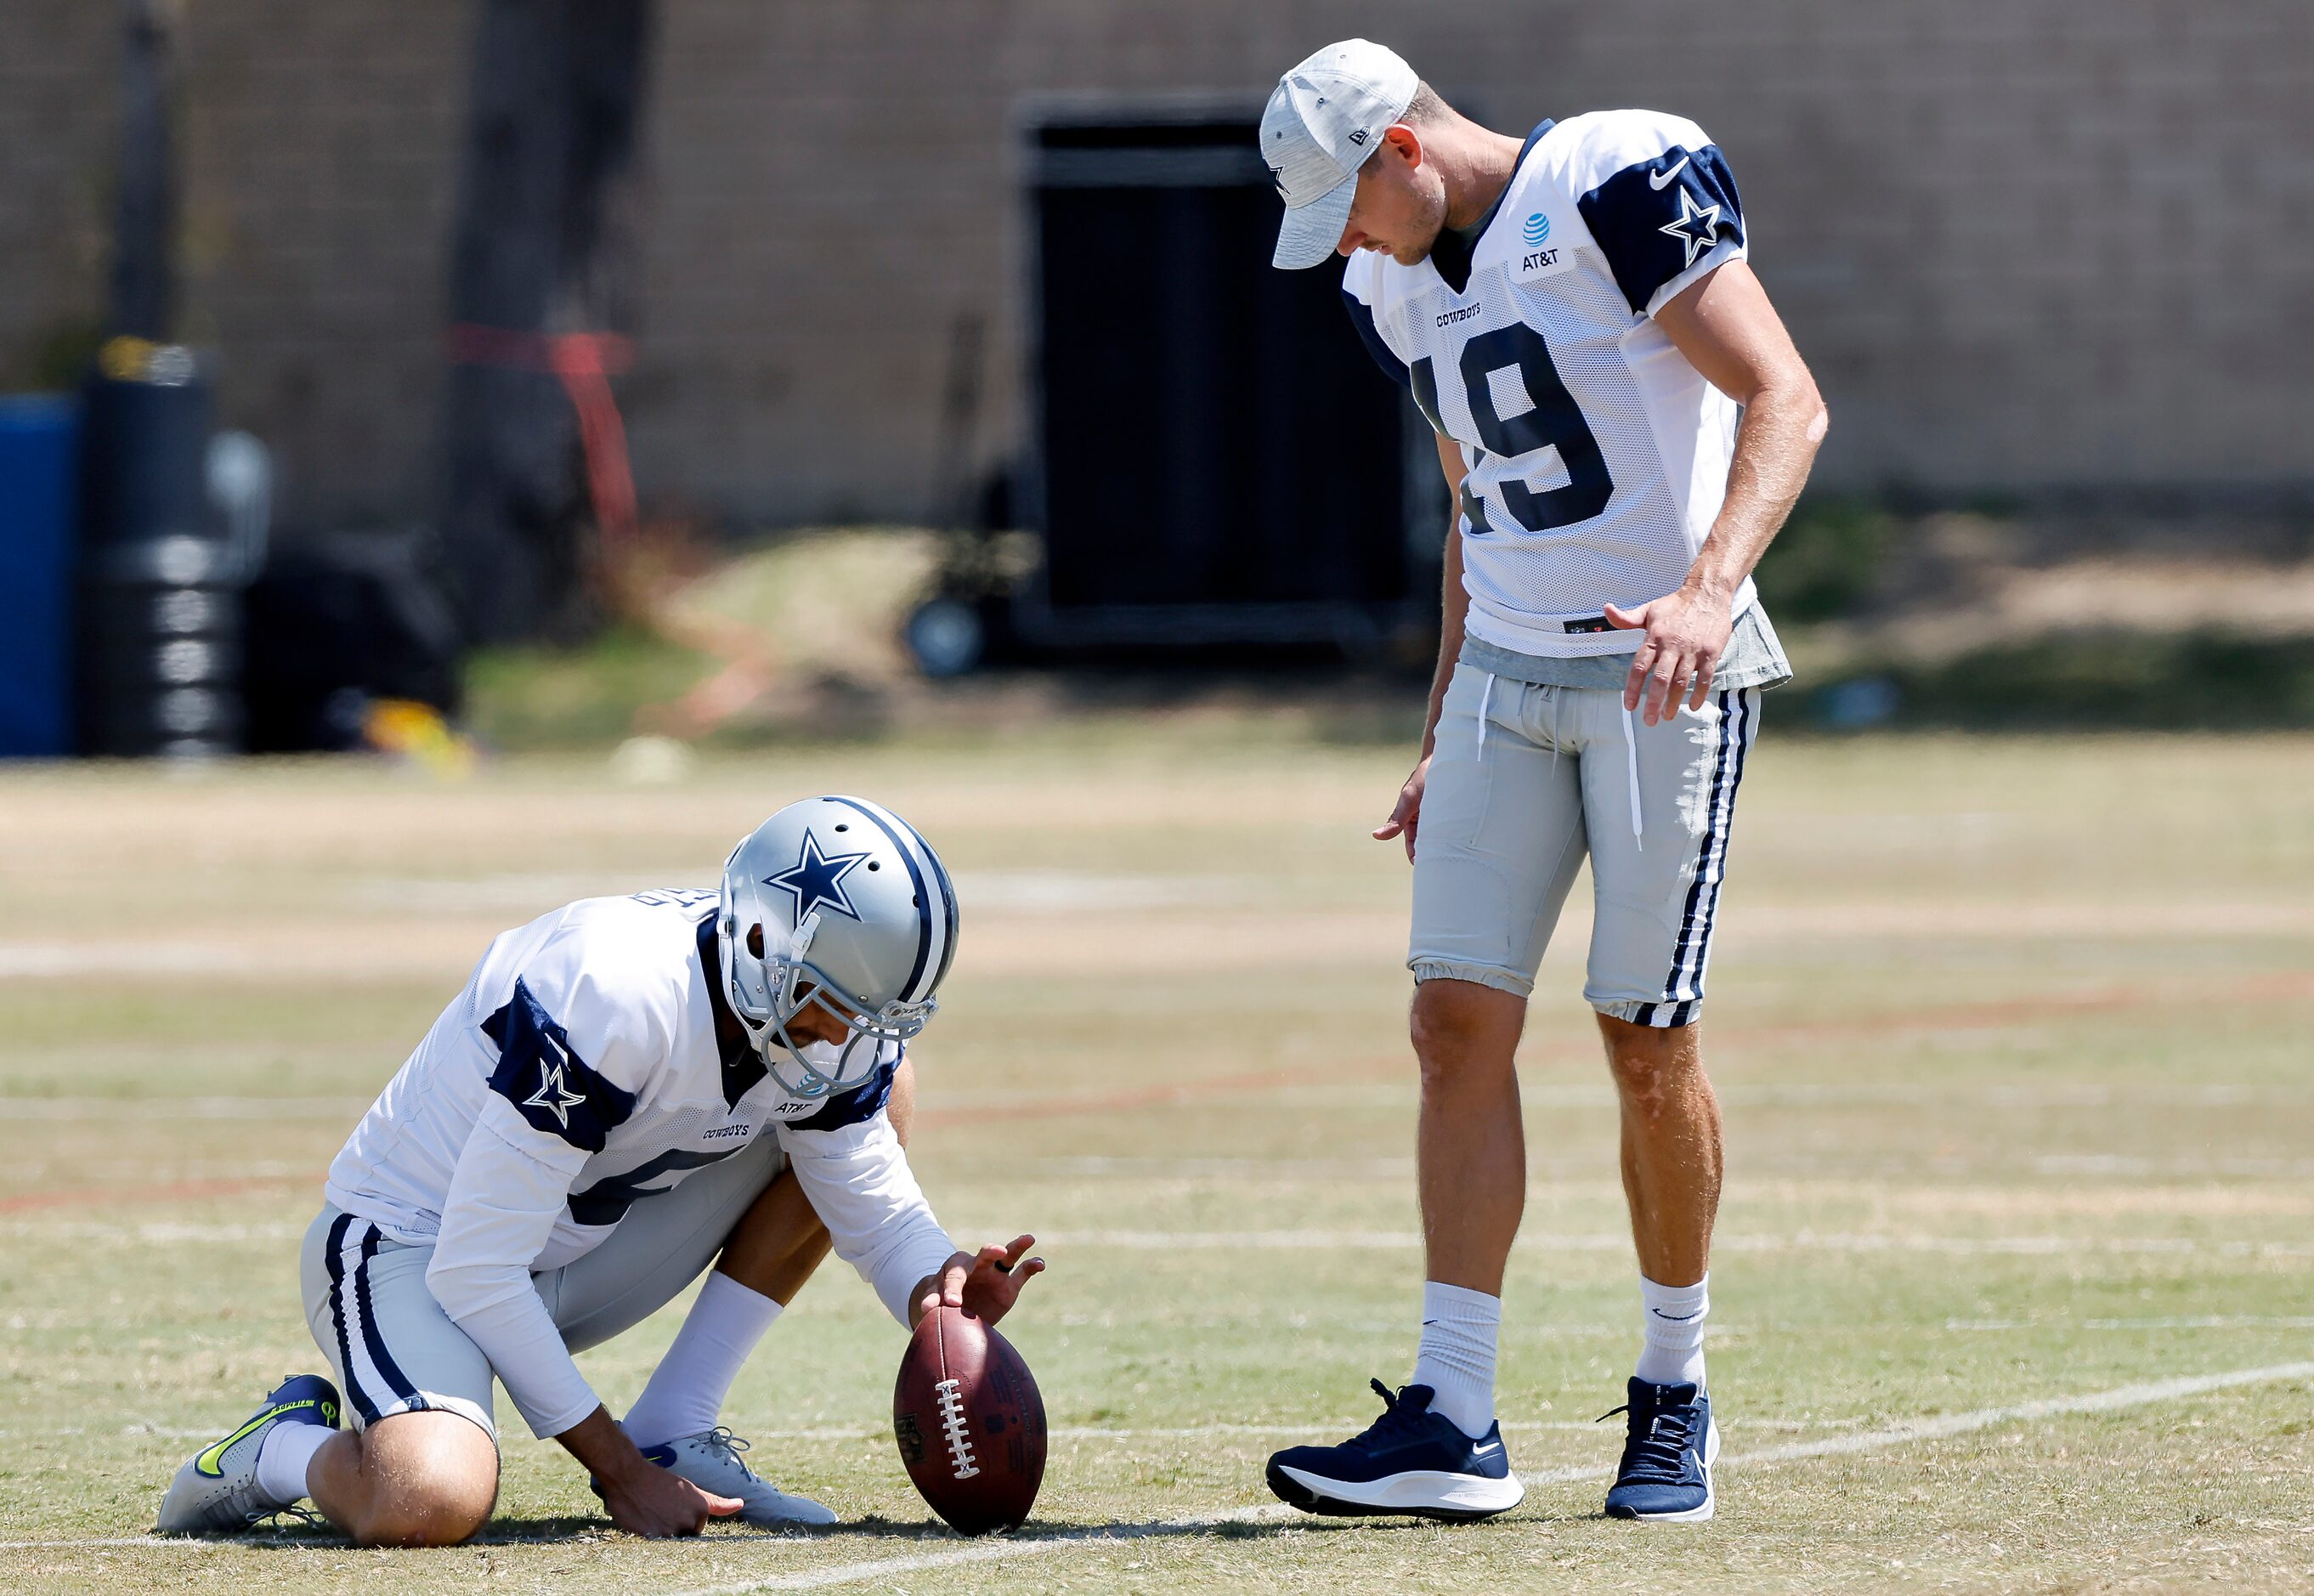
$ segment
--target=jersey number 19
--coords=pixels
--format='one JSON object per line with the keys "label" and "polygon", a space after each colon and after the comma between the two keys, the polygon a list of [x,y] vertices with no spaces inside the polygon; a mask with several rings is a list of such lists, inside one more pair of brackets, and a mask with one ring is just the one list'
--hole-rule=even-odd
{"label": "jersey number 19", "polygon": [[[1523,322],[1472,337],[1463,347],[1458,363],[1468,407],[1483,447],[1472,467],[1484,461],[1487,452],[1513,459],[1555,446],[1570,480],[1562,486],[1538,493],[1513,477],[1497,482],[1502,509],[1523,531],[1539,533],[1591,519],[1605,510],[1614,485],[1591,427],[1558,374],[1548,346],[1541,335]],[[1433,358],[1424,356],[1410,366],[1411,386],[1418,404],[1435,431],[1447,432],[1440,414]],[[1532,408],[1505,419],[1496,410],[1489,373],[1515,366]],[[1462,493],[1462,509],[1473,535],[1491,532],[1480,498],[1466,476]]]}

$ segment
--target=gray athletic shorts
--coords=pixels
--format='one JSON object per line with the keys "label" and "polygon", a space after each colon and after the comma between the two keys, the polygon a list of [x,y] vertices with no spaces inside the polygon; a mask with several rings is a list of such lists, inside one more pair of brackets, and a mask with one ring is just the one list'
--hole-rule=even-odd
{"label": "gray athletic shorts", "polygon": [[[347,1416],[356,1429],[402,1412],[434,1410],[458,1412],[496,1439],[492,1368],[480,1348],[446,1315],[425,1281],[434,1248],[396,1242],[370,1222],[326,1204],[305,1235],[301,1254],[301,1281],[310,1328],[340,1386]],[[744,1151],[691,1175],[671,1190],[636,1200],[606,1240],[564,1267],[533,1274],[534,1283],[571,1353],[599,1345],[631,1327],[668,1302],[708,1269],[739,1219],[783,1169],[786,1160],[774,1137],[764,1134]]]}
{"label": "gray athletic shorts", "polygon": [[1448,977],[1528,995],[1564,901],[1586,851],[1592,862],[1595,910],[1584,997],[1600,1013],[1658,1028],[1687,1025],[1698,1018],[1739,780],[1759,722],[1760,689],[1720,692],[1652,727],[1622,709],[1620,691],[1524,684],[1463,665],[1455,669],[1445,697],[1419,815],[1409,964],[1418,981]]}

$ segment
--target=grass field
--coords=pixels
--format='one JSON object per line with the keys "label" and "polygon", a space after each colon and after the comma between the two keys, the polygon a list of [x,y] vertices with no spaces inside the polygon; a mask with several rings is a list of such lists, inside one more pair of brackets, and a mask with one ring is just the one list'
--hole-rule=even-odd
{"label": "grass field", "polygon": [[[1706,1036],[1731,1141],[1710,1357],[1727,1442],[1716,1523],[1640,1530],[1597,1515],[1621,1426],[1588,1422],[1621,1399],[1637,1315],[1606,1080],[1577,989],[1587,919],[1572,912],[1547,965],[1524,1055],[1532,1186],[1508,1294],[1502,1412],[1528,1503],[1485,1527],[1323,1523],[1279,1512],[1259,1481],[1267,1450],[1364,1424],[1368,1375],[1406,1376],[1420,1271],[1411,1166],[1412,1066],[1402,1039],[1404,864],[1365,837],[1402,777],[1403,753],[1190,721],[1023,731],[1002,747],[793,751],[708,764],[679,787],[616,786],[597,759],[509,761],[455,787],[369,764],[0,774],[0,1578],[9,1590],[1039,1590],[1824,1588],[2137,1589],[2196,1583],[2314,1590],[2314,740],[1763,741],[1744,791]],[[294,1253],[329,1155],[496,930],[580,894],[708,881],[733,840],[781,801],[827,789],[872,793],[918,822],[958,871],[967,930],[941,1016],[922,1046],[917,1165],[950,1230],[973,1239],[1037,1230],[1053,1267],[1008,1327],[1039,1374],[1055,1431],[1044,1499],[1018,1539],[966,1544],[929,1521],[884,1431],[901,1336],[840,1265],[811,1285],[743,1376],[729,1414],[767,1474],[843,1512],[840,1532],[647,1544],[613,1533],[564,1454],[508,1425],[500,1515],[483,1544],[437,1553],[360,1553],[308,1530],[207,1545],[144,1539],[171,1470],[286,1371],[320,1367],[296,1303]],[[583,1362],[614,1406],[634,1395],[676,1322],[673,1310]]]}

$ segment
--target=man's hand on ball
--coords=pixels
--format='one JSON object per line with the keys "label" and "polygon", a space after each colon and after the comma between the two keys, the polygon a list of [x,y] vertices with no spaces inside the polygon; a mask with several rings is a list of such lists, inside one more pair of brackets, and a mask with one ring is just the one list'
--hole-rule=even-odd
{"label": "man's hand on ball", "polygon": [[1034,1244],[1034,1236],[1023,1234],[1009,1245],[987,1244],[976,1254],[957,1251],[937,1274],[925,1276],[914,1290],[912,1326],[937,1306],[959,1307],[985,1323],[994,1324],[1013,1307],[1026,1282],[1047,1267],[1042,1258],[1024,1257]]}

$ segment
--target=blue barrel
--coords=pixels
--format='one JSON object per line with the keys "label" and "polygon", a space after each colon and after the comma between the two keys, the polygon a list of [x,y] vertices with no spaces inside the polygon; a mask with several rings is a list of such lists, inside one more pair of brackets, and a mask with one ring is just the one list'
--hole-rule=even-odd
{"label": "blue barrel", "polygon": [[68,396],[0,396],[0,757],[58,757],[72,752],[74,731],[72,700],[73,537],[79,408]]}

